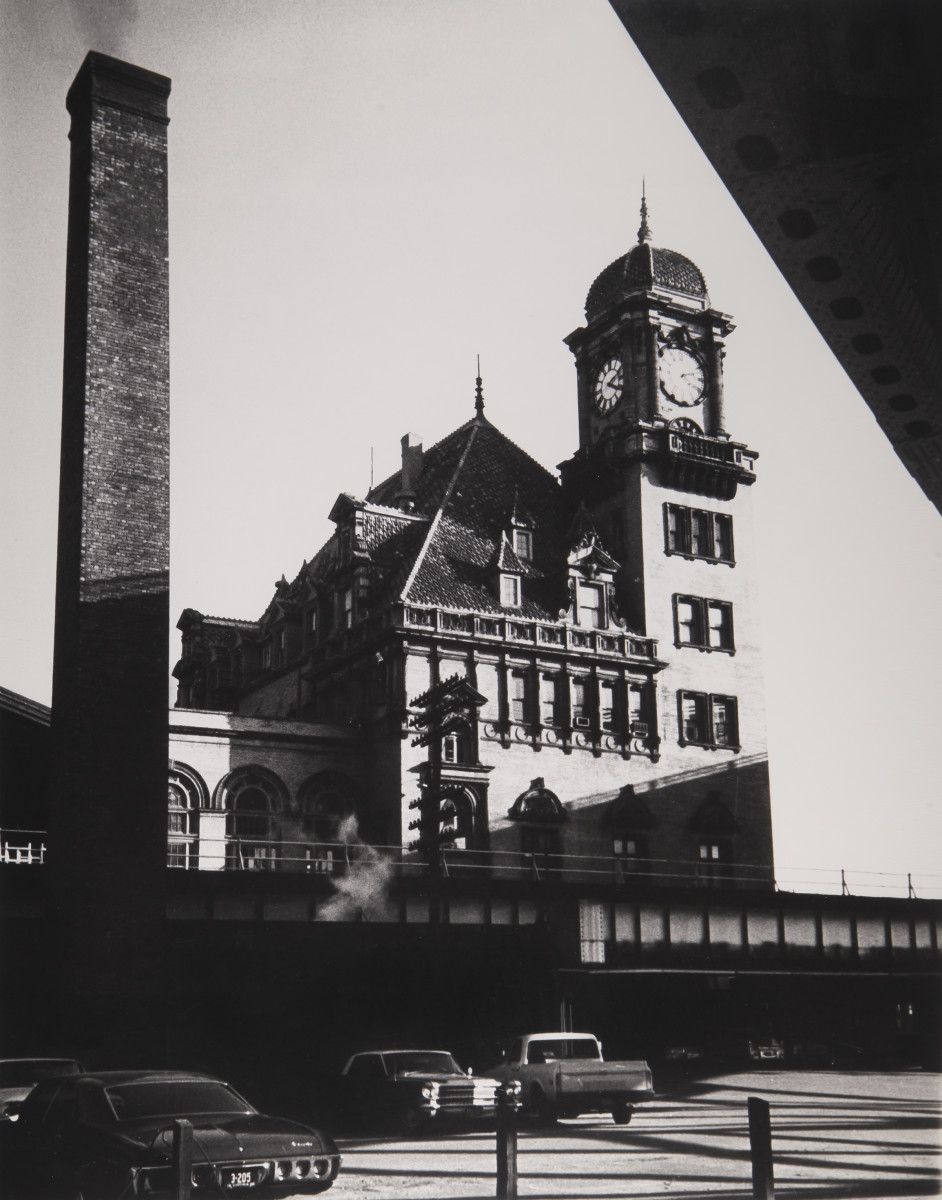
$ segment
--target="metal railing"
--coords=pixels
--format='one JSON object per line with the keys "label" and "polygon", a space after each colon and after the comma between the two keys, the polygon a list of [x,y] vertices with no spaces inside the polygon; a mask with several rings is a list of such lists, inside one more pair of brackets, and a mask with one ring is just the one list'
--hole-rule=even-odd
{"label": "metal railing", "polygon": [[18,865],[41,865],[45,863],[46,848],[44,840],[45,836],[44,831],[12,829],[0,830],[0,863]]}
{"label": "metal railing", "polygon": [[[226,870],[258,870],[342,876],[354,872],[380,868],[390,877],[421,878],[435,872],[443,878],[519,879],[609,883],[624,887],[694,885],[704,887],[733,885],[819,894],[895,895],[929,899],[942,897],[942,875],[889,872],[857,872],[839,868],[771,869],[769,865],[744,861],[706,862],[700,859],[584,855],[547,851],[480,850],[443,846],[434,865],[423,855],[398,846],[335,842],[301,843],[259,839],[233,839],[226,845]],[[189,869],[198,867],[194,855]]]}
{"label": "metal railing", "polygon": [[[895,896],[929,899],[942,898],[942,874],[869,871],[838,868],[776,866],[774,873],[768,865],[743,861],[705,863],[699,859],[583,855],[546,851],[480,850],[443,846],[434,865],[425,856],[398,846],[336,841],[304,842],[244,838],[227,840],[224,847],[215,846],[213,868],[229,871],[271,871],[340,877],[368,870],[380,871],[389,877],[426,878],[433,870],[443,878],[472,878],[548,880],[609,883],[626,887],[688,885],[709,886],[771,887],[781,892],[863,896]],[[0,865],[45,865],[49,862],[45,830],[0,829]],[[168,868],[199,870],[199,839],[194,839],[186,856],[168,854]]]}

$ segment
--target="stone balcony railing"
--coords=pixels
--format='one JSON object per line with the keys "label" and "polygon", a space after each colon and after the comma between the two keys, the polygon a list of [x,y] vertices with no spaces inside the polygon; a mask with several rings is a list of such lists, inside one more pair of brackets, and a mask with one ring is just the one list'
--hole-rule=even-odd
{"label": "stone balcony railing", "polygon": [[310,650],[310,664],[316,666],[369,643],[391,629],[423,630],[452,637],[481,639],[514,646],[528,645],[538,648],[552,648],[584,654],[588,657],[609,656],[652,664],[657,662],[657,641],[619,628],[606,630],[585,628],[561,623],[495,614],[470,613],[431,605],[397,604],[332,636],[328,640]]}
{"label": "stone balcony railing", "polygon": [[413,604],[404,606],[403,622],[406,627],[520,645],[525,644],[537,647],[557,647],[567,651],[584,652],[590,656],[609,655],[655,662],[657,649],[657,640],[621,630],[602,630],[494,614],[475,614]]}

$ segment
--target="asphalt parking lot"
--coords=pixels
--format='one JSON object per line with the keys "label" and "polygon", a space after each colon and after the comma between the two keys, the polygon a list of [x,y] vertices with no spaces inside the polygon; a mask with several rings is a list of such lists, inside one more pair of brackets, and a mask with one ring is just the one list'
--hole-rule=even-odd
{"label": "asphalt parking lot", "polygon": [[[920,1072],[769,1071],[714,1076],[661,1090],[656,1100],[638,1109],[629,1127],[614,1126],[610,1118],[586,1116],[545,1129],[522,1124],[518,1139],[518,1196],[536,1198],[697,1197],[752,1198],[747,1098],[757,1095],[770,1103],[776,1196],[820,1200],[829,1197],[893,1198],[897,1200],[941,1194],[942,1075]],[[496,1150],[493,1130],[430,1136],[415,1140],[341,1138],[344,1166],[330,1194],[338,1200],[452,1200],[482,1200],[496,1195]]]}

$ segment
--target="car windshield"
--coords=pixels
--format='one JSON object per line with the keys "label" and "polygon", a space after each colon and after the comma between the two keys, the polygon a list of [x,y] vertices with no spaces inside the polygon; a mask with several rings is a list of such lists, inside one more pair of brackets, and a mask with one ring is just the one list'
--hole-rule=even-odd
{"label": "car windshield", "polygon": [[0,1061],[0,1087],[29,1086],[47,1078],[76,1075],[81,1073],[78,1063],[73,1060],[41,1059],[37,1060],[22,1059],[16,1060]]}
{"label": "car windshield", "polygon": [[407,1073],[464,1074],[449,1052],[398,1052],[383,1056],[390,1074],[395,1075]]}
{"label": "car windshield", "polygon": [[119,1121],[128,1121],[159,1117],[191,1117],[209,1114],[254,1112],[250,1105],[223,1083],[207,1080],[182,1080],[176,1081],[154,1080],[115,1085],[107,1089],[107,1095]]}
{"label": "car windshield", "polygon": [[533,1063],[554,1060],[577,1059],[600,1059],[600,1051],[597,1041],[593,1038],[583,1038],[575,1037],[549,1041],[540,1040],[530,1043],[528,1051],[528,1062]]}

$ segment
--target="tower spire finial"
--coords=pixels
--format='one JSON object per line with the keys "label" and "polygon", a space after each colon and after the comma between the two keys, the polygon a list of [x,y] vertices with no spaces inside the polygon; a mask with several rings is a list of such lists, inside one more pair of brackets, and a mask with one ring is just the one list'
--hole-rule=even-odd
{"label": "tower spire finial", "polygon": [[642,196],[640,214],[641,212],[641,224],[638,231],[638,244],[652,241],[652,234],[648,222],[648,213],[646,199],[646,187],[644,178],[643,176]]}
{"label": "tower spire finial", "polygon": [[478,353],[477,358],[477,372],[475,394],[475,411],[477,417],[482,417],[484,408],[482,381],[480,365],[480,356]]}

